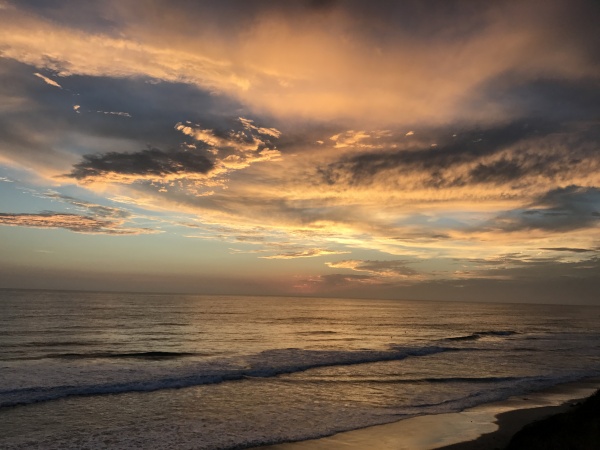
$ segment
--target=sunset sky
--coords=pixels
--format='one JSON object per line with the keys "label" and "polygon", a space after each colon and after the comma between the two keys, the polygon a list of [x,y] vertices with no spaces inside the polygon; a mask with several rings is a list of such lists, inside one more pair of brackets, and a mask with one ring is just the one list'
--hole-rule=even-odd
{"label": "sunset sky", "polygon": [[71,1],[0,0],[0,287],[178,292],[217,294],[290,295],[416,299],[600,303],[600,2],[594,0],[486,1],[209,1],[135,0]]}

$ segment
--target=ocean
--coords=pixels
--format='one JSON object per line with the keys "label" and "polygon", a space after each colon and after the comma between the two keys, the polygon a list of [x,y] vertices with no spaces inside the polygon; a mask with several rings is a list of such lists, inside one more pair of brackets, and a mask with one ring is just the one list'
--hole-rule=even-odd
{"label": "ocean", "polygon": [[264,444],[308,439],[419,415],[451,412],[572,381],[600,376],[600,307],[580,306],[266,297],[215,296],[12,290],[0,290],[0,449],[81,449],[85,448],[228,449],[248,448]]}

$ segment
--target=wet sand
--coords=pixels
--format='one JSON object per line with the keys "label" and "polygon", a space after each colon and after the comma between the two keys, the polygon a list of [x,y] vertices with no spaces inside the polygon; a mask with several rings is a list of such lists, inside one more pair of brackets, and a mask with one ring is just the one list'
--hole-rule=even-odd
{"label": "wet sand", "polygon": [[600,387],[600,379],[591,379],[583,381],[562,385],[543,391],[524,396],[511,397],[505,401],[481,405],[461,412],[414,417],[396,422],[342,433],[319,439],[261,447],[262,450],[362,450],[367,449],[390,450],[483,450],[504,449],[515,434],[527,424],[561,413],[572,410],[584,399],[595,393]]}

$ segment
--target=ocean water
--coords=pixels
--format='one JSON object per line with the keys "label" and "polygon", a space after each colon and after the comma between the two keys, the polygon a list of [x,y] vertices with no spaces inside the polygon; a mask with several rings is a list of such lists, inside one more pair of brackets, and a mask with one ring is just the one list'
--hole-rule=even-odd
{"label": "ocean water", "polygon": [[313,438],[418,415],[449,412],[583,378],[600,376],[600,307],[265,297],[244,297],[0,290],[0,448],[79,449],[88,448],[227,449]]}

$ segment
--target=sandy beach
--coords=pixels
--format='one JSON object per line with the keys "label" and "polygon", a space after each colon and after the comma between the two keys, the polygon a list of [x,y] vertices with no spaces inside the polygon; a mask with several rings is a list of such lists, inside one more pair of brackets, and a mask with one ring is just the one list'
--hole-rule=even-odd
{"label": "sandy beach", "polygon": [[445,414],[421,416],[411,418],[393,423],[341,433],[321,439],[259,447],[263,450],[355,450],[369,449],[392,450],[479,450],[504,449],[514,435],[526,425],[561,413],[574,410],[581,402],[595,393],[600,387],[600,379],[589,379],[584,381],[561,385],[528,395],[512,397],[504,401],[481,405],[461,412]]}

